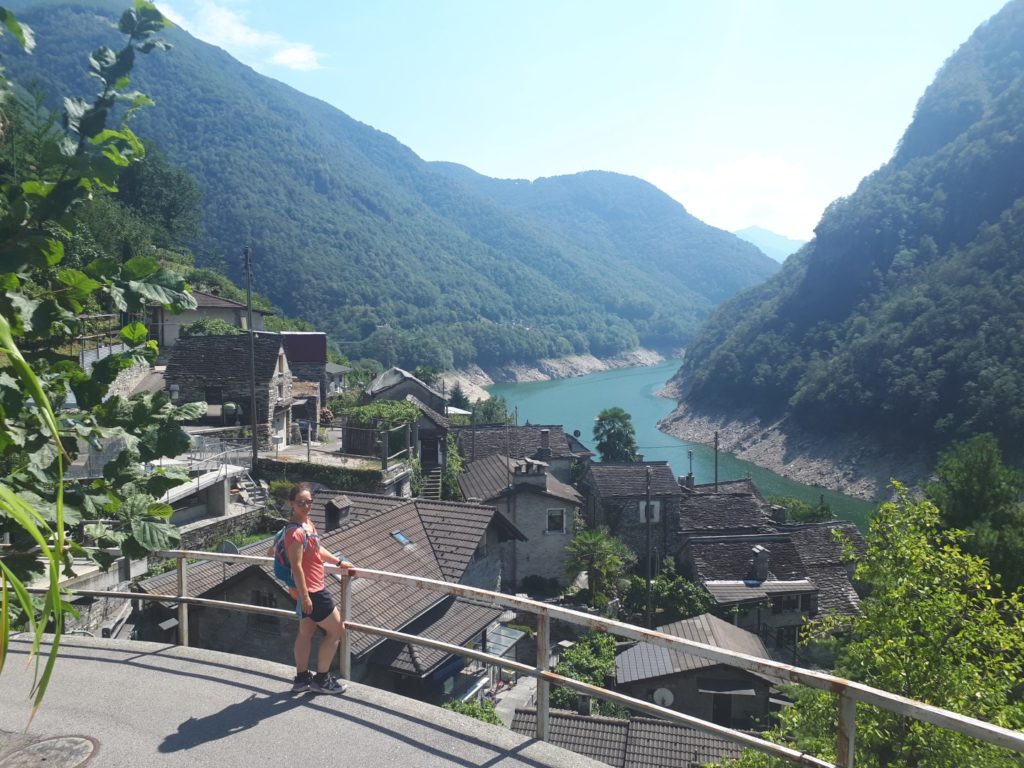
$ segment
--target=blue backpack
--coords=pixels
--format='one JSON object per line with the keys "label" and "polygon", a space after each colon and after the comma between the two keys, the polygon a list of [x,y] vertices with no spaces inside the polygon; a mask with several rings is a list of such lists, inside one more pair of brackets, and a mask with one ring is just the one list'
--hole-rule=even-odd
{"label": "blue backpack", "polygon": [[[274,574],[277,579],[292,589],[296,588],[284,543],[285,536],[290,528],[302,528],[302,524],[291,522],[284,526],[275,536],[273,548],[274,552]],[[309,537],[306,533],[303,543],[303,552],[309,543]]]}

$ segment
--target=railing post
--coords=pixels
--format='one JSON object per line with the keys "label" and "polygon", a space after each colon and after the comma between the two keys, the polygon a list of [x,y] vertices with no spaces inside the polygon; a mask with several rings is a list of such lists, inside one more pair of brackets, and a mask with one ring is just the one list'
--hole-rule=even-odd
{"label": "railing post", "polygon": [[[549,737],[549,691],[550,683],[545,679],[537,678],[536,725],[536,736],[539,740],[547,741]],[[537,645],[537,670],[543,672],[548,670],[549,662],[550,634],[550,614],[546,611],[538,612]]]}
{"label": "railing post", "polygon": [[339,610],[342,626],[339,647],[339,673],[342,679],[351,680],[351,654],[350,649],[351,643],[350,634],[346,624],[350,611],[350,587],[351,577],[346,569],[342,572],[340,580]]}
{"label": "railing post", "polygon": [[[189,624],[188,603],[181,601],[178,604],[178,644],[185,647],[189,647],[189,633],[188,628]],[[179,555],[177,558],[177,578],[178,598],[187,597],[187,579],[186,562],[184,556]]]}
{"label": "railing post", "polygon": [[855,754],[856,708],[856,700],[842,691],[838,697],[838,728],[836,758],[838,768],[854,768]]}

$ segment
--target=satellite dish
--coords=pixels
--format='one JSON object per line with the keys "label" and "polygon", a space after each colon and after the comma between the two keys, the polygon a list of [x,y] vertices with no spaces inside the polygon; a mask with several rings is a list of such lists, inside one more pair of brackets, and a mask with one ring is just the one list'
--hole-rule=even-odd
{"label": "satellite dish", "polygon": [[573,433],[574,437],[579,438],[581,435],[581,430],[577,429],[573,431]]}
{"label": "satellite dish", "polygon": [[674,696],[670,690],[662,687],[655,690],[653,697],[653,702],[659,706],[666,707],[670,707],[674,700]]}
{"label": "satellite dish", "polygon": [[218,552],[222,553],[231,554],[239,554],[239,550],[237,546],[232,542],[228,540],[224,540],[218,547]]}

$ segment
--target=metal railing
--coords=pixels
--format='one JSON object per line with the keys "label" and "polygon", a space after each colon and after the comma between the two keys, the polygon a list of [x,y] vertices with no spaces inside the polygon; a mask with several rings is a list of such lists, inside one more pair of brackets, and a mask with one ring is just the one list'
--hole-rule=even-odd
{"label": "metal railing", "polygon": [[[536,735],[541,741],[549,738],[549,685],[559,685],[716,736],[747,748],[755,749],[796,764],[824,768],[854,768],[857,701],[1024,754],[1024,733],[1015,731],[828,674],[718,648],[625,623],[506,594],[431,579],[368,569],[325,566],[326,570],[340,577],[341,595],[339,607],[344,626],[339,651],[340,675],[351,678],[351,632],[359,632],[430,648],[511,670],[537,680]],[[766,740],[642,700],[559,675],[549,669],[550,630],[553,619],[687,653],[778,680],[826,691],[838,696],[837,760],[836,764]],[[535,666],[425,637],[345,620],[351,612],[351,580],[357,578],[405,585],[537,615],[537,655]],[[188,646],[188,610],[190,605],[262,614],[295,619],[295,611],[188,596],[186,559],[267,565],[272,558],[218,553],[171,550],[154,554],[177,560],[177,595],[71,590],[73,594],[178,604],[178,644]]]}

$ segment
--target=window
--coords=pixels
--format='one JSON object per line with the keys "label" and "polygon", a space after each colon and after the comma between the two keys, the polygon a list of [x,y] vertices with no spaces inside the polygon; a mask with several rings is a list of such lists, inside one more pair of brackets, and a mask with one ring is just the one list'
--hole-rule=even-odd
{"label": "window", "polygon": [[[260,614],[248,613],[248,625],[252,628],[260,630],[277,632],[279,628],[279,617]],[[251,601],[253,605],[264,607],[274,608],[278,607],[276,599],[272,592],[264,590],[252,590],[251,597]]]}
{"label": "window", "polygon": [[[653,500],[650,502],[651,508],[651,522],[656,523],[660,521],[660,514],[661,500]],[[639,521],[642,523],[646,522],[645,511],[645,500],[642,499],[638,501],[638,511]]]}
{"label": "window", "polygon": [[208,386],[204,392],[204,399],[209,404],[223,404],[223,388],[219,386]]}
{"label": "window", "polygon": [[390,534],[398,543],[404,547],[412,544],[411,540],[403,533],[399,530],[394,530]]}
{"label": "window", "polygon": [[547,524],[546,533],[565,533],[565,509],[547,509]]}

